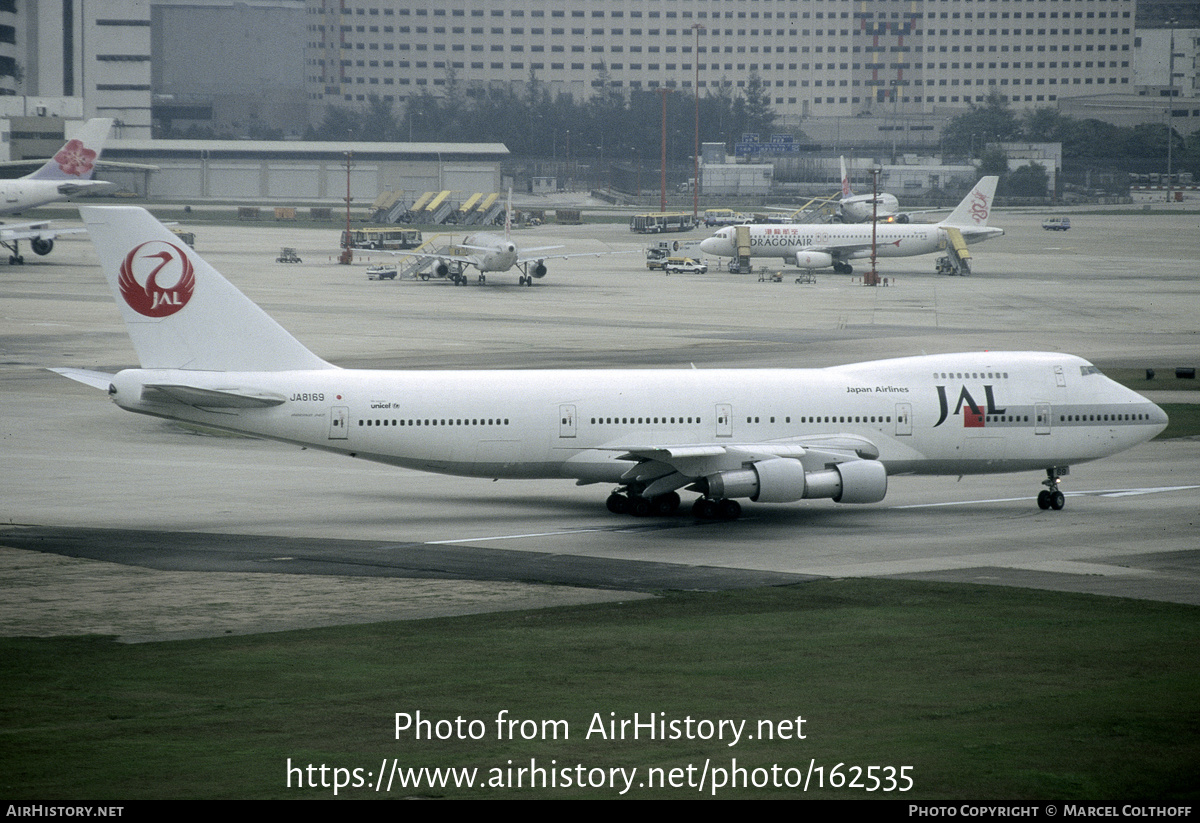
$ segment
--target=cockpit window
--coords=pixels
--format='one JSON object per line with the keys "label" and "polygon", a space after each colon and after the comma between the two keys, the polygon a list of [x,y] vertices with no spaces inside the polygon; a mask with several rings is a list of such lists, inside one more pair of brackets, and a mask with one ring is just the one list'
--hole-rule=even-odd
{"label": "cockpit window", "polygon": [[1082,377],[1095,374],[1100,374],[1100,370],[1093,365],[1089,364],[1080,367]]}

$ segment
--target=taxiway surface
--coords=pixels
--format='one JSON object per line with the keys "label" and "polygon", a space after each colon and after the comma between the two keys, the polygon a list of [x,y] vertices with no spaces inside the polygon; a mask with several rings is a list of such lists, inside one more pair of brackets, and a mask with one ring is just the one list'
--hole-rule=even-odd
{"label": "taxiway surface", "polygon": [[[1,547],[12,597],[0,623],[4,634],[39,633],[76,603],[109,596],[114,607],[148,589],[105,574],[103,586],[64,592],[56,573],[85,586],[95,559],[187,577],[162,586],[164,621],[180,585],[194,585],[235,603],[197,622],[111,630],[136,638],[320,624],[324,603],[345,602],[338,581],[372,578],[355,596],[361,610],[329,610],[329,623],[405,616],[399,585],[416,577],[511,586],[511,600],[492,590],[430,599],[432,613],[510,608],[672,588],[712,588],[794,581],[814,576],[898,576],[997,583],[1200,603],[1200,441],[1159,441],[1071,471],[1063,512],[1041,512],[1033,502],[1042,477],[1036,473],[968,478],[894,478],[883,504],[850,508],[823,501],[784,506],[746,505],[744,519],[731,523],[615,517],[603,509],[608,487],[577,487],[568,481],[488,481],[421,474],[268,442],[205,436],[116,409],[103,394],[43,370],[54,365],[115,370],[137,364],[90,245],[84,238],[62,238],[50,256],[0,268],[0,385],[5,409],[0,449]],[[311,349],[337,365],[362,368],[717,367],[817,366],[922,353],[992,349],[1067,351],[1106,367],[1167,370],[1200,362],[1196,317],[1200,308],[1200,220],[1190,215],[1074,213],[1067,234],[1041,232],[1041,214],[999,214],[1007,236],[974,248],[973,277],[936,276],[933,256],[883,262],[890,287],[864,288],[852,277],[822,273],[813,285],[759,282],[757,275],[665,275],[646,271],[640,251],[648,241],[619,225],[545,226],[516,234],[524,245],[565,244],[564,252],[633,249],[633,254],[550,262],[548,276],[527,289],[493,275],[487,287],[416,281],[368,282],[364,256],[349,267],[333,263],[338,231],[272,226],[196,227],[197,251]],[[273,596],[304,605],[291,621],[237,615],[270,610]],[[287,593],[298,576],[321,581],[324,595]],[[275,263],[280,246],[296,246],[304,264]]]}

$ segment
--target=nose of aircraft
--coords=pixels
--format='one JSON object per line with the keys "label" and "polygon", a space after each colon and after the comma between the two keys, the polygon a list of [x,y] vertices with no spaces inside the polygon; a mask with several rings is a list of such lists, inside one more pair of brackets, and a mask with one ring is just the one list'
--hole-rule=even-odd
{"label": "nose of aircraft", "polygon": [[1151,411],[1149,412],[1152,424],[1158,426],[1158,433],[1165,429],[1169,422],[1168,416],[1164,410],[1156,404],[1152,403],[1150,405]]}
{"label": "nose of aircraft", "polygon": [[725,253],[726,244],[724,238],[718,234],[705,239],[700,244],[700,249],[705,253],[719,256]]}

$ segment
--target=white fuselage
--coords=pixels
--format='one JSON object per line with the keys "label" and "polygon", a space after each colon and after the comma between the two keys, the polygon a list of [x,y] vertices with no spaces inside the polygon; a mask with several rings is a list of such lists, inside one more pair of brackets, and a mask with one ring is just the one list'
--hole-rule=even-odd
{"label": "white fuselage", "polygon": [[481,233],[465,237],[462,246],[474,260],[472,264],[481,272],[504,272],[510,270],[518,261],[518,249],[516,244],[502,236],[488,233]]}
{"label": "white fuselage", "polygon": [[858,223],[884,219],[897,214],[899,210],[898,200],[894,195],[887,193],[880,193],[877,197],[869,194],[857,195],[842,198],[840,202],[840,210],[842,221],[846,223]]}
{"label": "white fuselage", "polygon": [[[835,260],[870,258],[873,235],[878,257],[904,257],[928,254],[947,249],[948,235],[942,226],[931,224],[821,225],[796,224],[776,226],[757,225],[749,226],[749,257],[780,257],[786,262],[794,262],[799,251],[814,250],[830,254]],[[726,227],[700,243],[701,250],[712,255],[730,257],[737,256],[736,227]],[[984,227],[976,229],[961,229],[967,243],[979,242],[1003,234],[1002,229]]]}
{"label": "white fuselage", "polygon": [[46,204],[61,201],[89,190],[111,189],[114,185],[104,181],[76,180],[35,180],[23,178],[4,181],[0,181],[0,214],[14,214]]}
{"label": "white fuselage", "polygon": [[[873,444],[888,474],[972,474],[1043,469],[1103,458],[1151,438],[1165,427],[1166,415],[1153,403],[1103,376],[1081,358],[1059,354],[1002,352],[925,356],[818,369],[713,370],[455,371],[388,372],[334,369],[269,372],[210,372],[132,369],[115,375],[111,395],[122,408],[344,453],[360,458],[439,473],[498,478],[572,478],[586,482],[617,482],[630,467],[628,449],[799,442],[810,444],[824,437],[861,439]],[[272,407],[204,409],[164,397],[143,387],[179,385],[273,397]]]}

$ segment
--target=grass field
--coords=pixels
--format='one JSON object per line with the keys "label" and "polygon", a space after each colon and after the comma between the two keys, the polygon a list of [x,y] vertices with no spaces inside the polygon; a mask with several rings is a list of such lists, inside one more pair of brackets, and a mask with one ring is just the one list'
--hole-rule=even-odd
{"label": "grass field", "polygon": [[[332,797],[335,766],[370,782],[382,766],[478,769],[471,788],[342,788],[338,797],[618,797],[626,778],[609,788],[610,769],[635,770],[627,797],[706,797],[737,764],[750,786],[719,788],[717,797],[801,796],[800,788],[774,787],[820,766],[823,790],[813,774],[807,796],[857,798],[1119,800],[1190,801],[1200,799],[1200,609],[1188,606],[982,586],[848,580],[728,593],[675,593],[650,601],[181,642],[123,645],[102,637],[0,640],[0,668],[5,684],[0,711],[0,793],[10,800]],[[633,719],[678,721],[679,739],[605,739],[594,724]],[[741,741],[695,739],[709,730],[697,721],[746,721]],[[396,733],[395,713],[419,713],[437,741]],[[519,770],[532,761],[552,775],[559,786],[530,788]],[[868,767],[909,767],[912,790],[885,792],[889,772]],[[499,712],[528,724],[511,727],[540,739],[497,739]],[[675,768],[681,787],[647,787],[647,778],[669,779]],[[863,789],[828,784],[853,777],[860,766]],[[328,788],[294,788],[301,780],[322,783],[321,765]],[[605,786],[562,787],[582,777]],[[778,739],[758,739],[770,727]]]}

